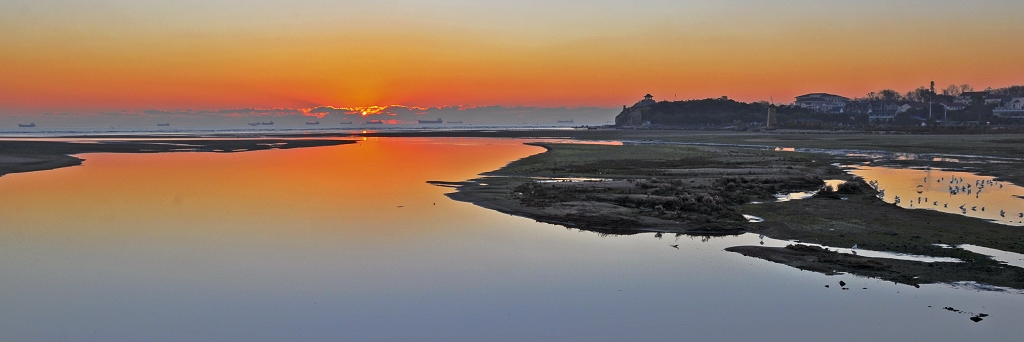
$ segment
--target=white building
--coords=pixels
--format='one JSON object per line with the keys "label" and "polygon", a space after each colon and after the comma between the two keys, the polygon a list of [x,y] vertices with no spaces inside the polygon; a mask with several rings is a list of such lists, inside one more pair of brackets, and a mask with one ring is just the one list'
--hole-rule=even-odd
{"label": "white building", "polygon": [[1024,97],[1016,97],[1009,102],[999,107],[993,108],[993,114],[1000,117],[1009,118],[1009,117],[1016,118],[1024,118]]}
{"label": "white building", "polygon": [[811,93],[796,97],[795,105],[805,108],[811,109],[818,112],[835,113],[842,113],[846,105],[851,99],[837,95],[825,93]]}

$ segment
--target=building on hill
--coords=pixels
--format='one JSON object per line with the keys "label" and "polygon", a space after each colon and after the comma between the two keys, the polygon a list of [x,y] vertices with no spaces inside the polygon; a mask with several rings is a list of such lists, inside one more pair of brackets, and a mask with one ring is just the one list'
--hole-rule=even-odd
{"label": "building on hill", "polygon": [[1012,97],[1004,96],[990,93],[984,97],[985,104],[996,104],[1001,106],[1012,101]]}
{"label": "building on hill", "polygon": [[1024,118],[1024,97],[1017,97],[1006,103],[993,109],[993,115],[1003,118]]}
{"label": "building on hill", "polygon": [[639,101],[631,107],[624,106],[622,112],[615,117],[615,126],[622,127],[634,127],[641,126],[646,123],[643,119],[643,113],[647,111],[648,107],[657,103],[651,94],[646,94],[643,99]]}
{"label": "building on hill", "polygon": [[817,112],[830,113],[843,113],[846,105],[851,99],[837,95],[825,93],[811,93],[796,97],[795,105],[804,108],[810,109]]}
{"label": "building on hill", "polygon": [[983,99],[989,95],[989,93],[985,91],[981,91],[977,92],[964,92],[959,95],[954,99],[954,103],[962,104],[966,105],[970,105],[975,97],[979,97]]}

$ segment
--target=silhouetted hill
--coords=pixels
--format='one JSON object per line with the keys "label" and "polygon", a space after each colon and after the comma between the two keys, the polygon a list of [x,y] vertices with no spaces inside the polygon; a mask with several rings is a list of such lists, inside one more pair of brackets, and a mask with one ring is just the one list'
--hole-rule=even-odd
{"label": "silhouetted hill", "polygon": [[[769,103],[765,102],[746,103],[732,100],[724,98],[677,101],[664,101],[649,105],[642,112],[642,120],[652,125],[675,126],[683,127],[692,126],[722,126],[759,124],[763,125],[766,121]],[[832,124],[845,123],[853,123],[857,120],[849,114],[834,114],[818,113],[811,110],[794,106],[779,106],[777,110],[779,125],[798,125],[828,123]]]}

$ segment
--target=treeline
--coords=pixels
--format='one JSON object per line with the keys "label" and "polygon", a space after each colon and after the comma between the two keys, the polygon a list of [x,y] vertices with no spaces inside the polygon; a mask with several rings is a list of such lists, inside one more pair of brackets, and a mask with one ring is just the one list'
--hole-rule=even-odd
{"label": "treeline", "polygon": [[[870,92],[863,97],[854,98],[854,101],[863,101],[901,103],[913,102],[944,101],[949,101],[965,92],[976,92],[975,88],[969,84],[964,84],[960,85],[952,84],[940,90],[936,90],[933,82],[929,87],[921,86],[906,93],[901,93],[892,89],[885,89],[875,92]],[[1015,85],[1002,88],[988,88],[981,91],[995,95],[1006,97],[1024,97],[1024,86]]]}

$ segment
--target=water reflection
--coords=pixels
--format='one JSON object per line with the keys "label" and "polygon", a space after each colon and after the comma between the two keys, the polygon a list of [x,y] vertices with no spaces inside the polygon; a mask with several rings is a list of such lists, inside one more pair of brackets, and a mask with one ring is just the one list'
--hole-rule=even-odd
{"label": "water reflection", "polygon": [[1024,222],[1024,188],[1011,183],[996,181],[993,177],[980,176],[968,172],[952,171],[930,168],[921,169],[899,168],[872,166],[854,166],[849,169],[849,173],[862,177],[879,191],[879,197],[885,201],[909,209],[927,209],[979,218],[1002,224],[1023,226]]}
{"label": "water reflection", "polygon": [[[775,197],[777,202],[787,202],[789,201],[810,198],[818,193],[817,189],[812,191],[803,191],[779,194],[776,194]],[[839,185],[843,184],[847,181],[843,180],[824,180],[826,186],[830,187],[833,190],[837,190]]]}
{"label": "water reflection", "polygon": [[[448,200],[443,194],[451,189],[426,184],[426,180],[471,178],[543,149],[510,139],[368,139],[352,145],[225,154],[88,154],[82,167],[0,176],[0,340],[21,341],[269,341],[400,340],[439,341],[752,340],[800,330],[786,340],[901,340],[946,339],[1010,340],[1022,335],[1024,295],[956,290],[944,285],[912,287],[847,275],[831,277],[722,251],[738,243],[758,243],[757,237],[652,239],[649,234],[613,237],[569,230]],[[993,315],[980,324],[936,308],[945,306]],[[851,292],[823,287],[838,281],[850,283]]]}

